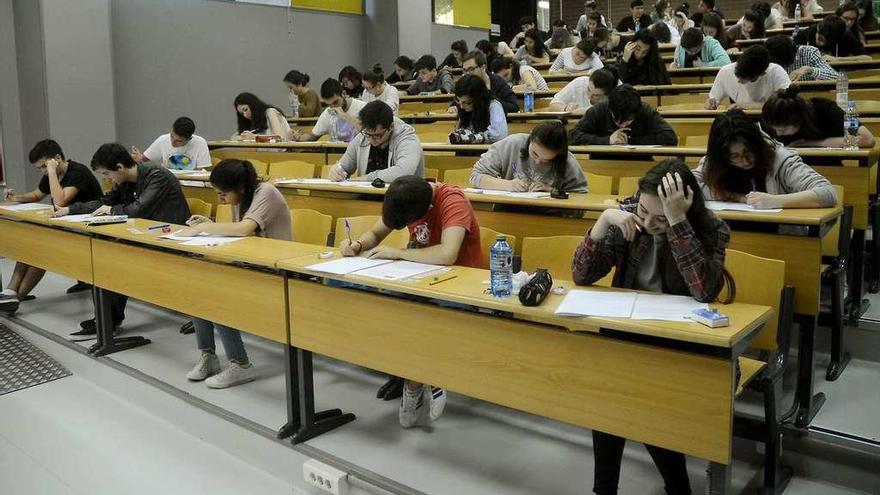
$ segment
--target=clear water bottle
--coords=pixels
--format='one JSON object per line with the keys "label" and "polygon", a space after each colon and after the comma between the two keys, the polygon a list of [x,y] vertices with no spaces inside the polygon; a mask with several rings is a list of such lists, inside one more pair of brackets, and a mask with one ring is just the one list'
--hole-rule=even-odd
{"label": "clear water bottle", "polygon": [[838,71],[838,76],[836,86],[836,102],[839,107],[845,111],[847,110],[848,94],[848,77],[846,71],[842,69]]}
{"label": "clear water bottle", "polygon": [[338,117],[335,109],[330,109],[330,117],[329,134],[329,138],[330,142],[336,142],[339,140],[338,121]]}
{"label": "clear water bottle", "polygon": [[524,111],[528,113],[534,112],[534,91],[530,88],[525,91],[524,97]]}
{"label": "clear water bottle", "polygon": [[800,3],[798,3],[795,8],[794,13],[795,27],[799,26],[801,20],[802,12]]}
{"label": "clear water bottle", "polygon": [[634,31],[634,32],[638,33],[639,32],[641,28],[641,24],[639,20],[637,20],[636,22],[635,20]]}
{"label": "clear water bottle", "polygon": [[860,122],[855,101],[848,101],[844,124],[844,147],[848,150],[855,150],[859,149],[859,144],[858,131],[860,126]]}
{"label": "clear water bottle", "polygon": [[498,235],[495,242],[490,249],[490,285],[492,295],[497,298],[506,298],[512,296],[512,278],[513,250],[507,242],[505,235]]}
{"label": "clear water bottle", "polygon": [[291,116],[296,118],[299,117],[299,109],[300,103],[297,95],[293,94],[292,93],[290,101],[290,106]]}

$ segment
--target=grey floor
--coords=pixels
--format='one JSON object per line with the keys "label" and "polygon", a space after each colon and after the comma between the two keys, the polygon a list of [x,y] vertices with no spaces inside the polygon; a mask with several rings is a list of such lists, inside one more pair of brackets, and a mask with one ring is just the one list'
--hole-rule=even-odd
{"label": "grey floor", "polygon": [[[125,373],[24,330],[27,337],[62,362],[75,361],[91,370],[59,381],[0,397],[0,477],[23,489],[9,493],[137,493],[173,487],[168,493],[278,493],[296,484],[303,455],[178,400],[156,396],[156,389],[133,379],[124,387],[109,391],[99,382]],[[397,404],[378,401],[374,395],[384,376],[330,359],[316,358],[315,372],[318,408],[338,407],[357,414],[357,421],[309,442],[309,446],[419,492],[435,494],[587,494],[591,486],[592,460],[589,431],[452,394],[446,413],[433,428],[403,431],[396,423]],[[125,333],[151,337],[152,345],[112,355],[110,359],[273,431],[285,421],[283,359],[279,346],[256,338],[246,338],[249,352],[261,375],[257,382],[220,392],[186,381],[185,374],[197,357],[193,337],[177,333],[184,316],[132,301],[124,325]],[[62,290],[73,281],[50,273],[36,291],[37,299],[23,304],[16,318],[63,337],[92,312],[89,294],[65,295]],[[869,401],[850,407],[854,389],[880,389],[877,364],[856,361],[839,382],[828,387],[829,396],[837,394],[822,413],[845,428],[854,428],[862,416],[880,418],[880,405]],[[644,448],[630,442],[625,455],[620,494],[661,494],[663,486]],[[799,475],[786,493],[795,494],[862,493]],[[734,487],[753,487],[757,467],[738,461],[734,465]],[[703,491],[705,462],[690,458],[689,469],[695,494]],[[95,464],[110,467],[112,482],[103,484],[96,472]],[[241,456],[234,446],[253,441],[251,456]],[[182,425],[173,419],[185,415],[207,415]],[[262,456],[253,452],[281,447],[280,455]],[[219,421],[210,434],[201,429],[202,423]],[[0,266],[7,280],[12,265],[4,259]],[[217,438],[228,434],[235,438],[231,448]],[[152,404],[163,400],[161,411]]]}

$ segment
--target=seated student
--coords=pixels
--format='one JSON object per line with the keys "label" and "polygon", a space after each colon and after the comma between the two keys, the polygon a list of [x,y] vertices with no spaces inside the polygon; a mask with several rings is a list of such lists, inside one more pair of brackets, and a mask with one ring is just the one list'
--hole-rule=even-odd
{"label": "seated student", "polygon": [[526,91],[549,90],[549,86],[543,76],[533,67],[529,65],[522,65],[512,58],[506,57],[501,58],[496,58],[492,63],[490,68],[492,72],[502,78],[510,84],[513,91]]}
{"label": "seated student", "polygon": [[766,1],[759,1],[753,3],[749,9],[758,12],[763,17],[765,30],[782,29],[784,26],[782,13],[778,10],[774,8]]}
{"label": "seated student", "polygon": [[462,65],[464,73],[479,77],[490,90],[495,97],[501,104],[506,113],[514,113],[519,111],[519,105],[517,97],[513,92],[508,83],[504,79],[497,75],[489,72],[486,59],[483,53],[479,51],[472,51],[465,55]]}
{"label": "seated student", "polygon": [[675,50],[672,64],[672,68],[698,67],[720,67],[730,63],[730,57],[718,41],[712,37],[704,36],[701,30],[697,28],[689,28],[682,34],[680,44]]}
{"label": "seated student", "polygon": [[544,43],[550,55],[554,57],[558,55],[561,50],[565,48],[573,47],[579,39],[576,40],[574,36],[570,33],[566,27],[560,27],[554,26],[552,29],[551,35]]}
{"label": "seated student", "polygon": [[466,40],[459,40],[453,42],[451,45],[451,52],[443,61],[440,65],[440,68],[447,68],[451,69],[456,68],[460,68],[463,56],[469,51]]}
{"label": "seated student", "polygon": [[669,0],[657,0],[654,4],[654,9],[650,12],[650,16],[652,25],[657,23],[666,21],[671,19],[672,9]]}
{"label": "seated student", "polygon": [[715,78],[706,103],[706,109],[715,110],[725,98],[729,98],[732,104],[730,108],[760,108],[765,101],[777,90],[787,88],[790,84],[790,80],[784,69],[778,65],[770,62],[769,51],[762,45],[754,45],[745,50],[736,62],[722,67]]}
{"label": "seated student", "polygon": [[846,26],[846,30],[860,41],[863,45],[866,44],[866,36],[858,21],[860,17],[859,8],[853,1],[847,1],[839,6],[834,13],[843,20]]}
{"label": "seated student", "polygon": [[675,9],[672,19],[672,27],[674,27],[678,37],[679,41],[686,30],[695,27],[695,22],[688,17],[689,12],[684,4]]}
{"label": "seated student", "polygon": [[339,81],[343,88],[345,94],[353,98],[360,98],[363,92],[362,75],[354,66],[345,66],[340,72],[338,77]]}
{"label": "seated student", "polygon": [[727,37],[726,31],[724,27],[724,21],[714,13],[707,13],[703,18],[700,27],[706,37],[710,37],[716,39],[722,47],[722,48],[726,50],[730,48],[730,43]]}
{"label": "seated student", "polygon": [[587,192],[587,182],[579,162],[568,150],[568,138],[564,125],[558,121],[546,121],[533,128],[530,134],[514,134],[494,144],[480,158],[474,166],[470,181],[475,188],[521,192],[528,191],[558,191]]}
{"label": "seated student", "polygon": [[[525,41],[526,33],[530,30],[536,28],[535,20],[529,16],[524,16],[520,18],[519,23],[521,30],[511,41],[509,45],[511,50],[517,50]],[[539,41],[543,44],[543,38]]]}
{"label": "seated student", "polygon": [[576,25],[575,32],[580,33],[586,29],[589,33],[595,32],[595,27],[591,30],[588,25],[590,18],[595,17],[597,21],[597,26],[607,27],[604,16],[598,11],[596,0],[586,0],[584,6],[585,13],[580,16]]}
{"label": "seated student", "polygon": [[727,29],[727,38],[733,47],[736,41],[756,39],[762,39],[766,37],[766,33],[763,15],[755,10],[747,10],[744,15],[737,24]]}
{"label": "seated student", "polygon": [[[74,203],[82,203],[100,199],[103,194],[100,185],[91,170],[81,163],[66,159],[61,147],[55,140],[45,139],[37,143],[29,152],[29,161],[43,176],[34,191],[19,195],[12,189],[7,189],[5,200],[21,203],[40,202],[49,194],[53,207],[62,208]],[[29,294],[46,273],[44,269],[17,262],[6,289],[0,293],[0,300],[9,299],[26,301],[35,298]],[[67,290],[77,288],[74,292],[81,290],[76,285]]]}
{"label": "seated student", "polygon": [[604,20],[604,16],[598,11],[594,11],[587,15],[585,23],[582,28],[580,21],[578,25],[579,27],[576,31],[582,39],[594,38],[600,28],[608,29]]}
{"label": "seated student", "polygon": [[858,22],[863,32],[877,31],[880,27],[874,13],[873,4],[873,0],[854,0],[859,12],[859,17]]}
{"label": "seated student", "polygon": [[621,82],[632,85],[671,85],[671,80],[661,56],[658,43],[650,29],[645,29],[638,32],[626,46],[617,67]]}
{"label": "seated student", "polygon": [[544,44],[543,37],[539,31],[533,28],[526,32],[524,40],[522,44],[517,50],[513,56],[518,62],[524,62],[529,64],[546,63],[550,62],[550,56],[548,50]]}
{"label": "seated student", "polygon": [[413,60],[406,56],[402,55],[395,59],[394,64],[394,70],[385,81],[390,84],[394,84],[400,82],[412,81],[418,77],[418,73],[414,70],[414,64]]}
{"label": "seated student", "polygon": [[569,145],[655,145],[676,146],[678,141],[676,133],[654,108],[641,101],[640,95],[632,86],[624,84],[612,89],[607,100],[599,103],[588,110],[569,135]]}
{"label": "seated student", "polygon": [[395,115],[399,112],[399,92],[397,88],[385,82],[384,73],[380,64],[375,64],[370,71],[366,71],[363,75],[363,80],[364,92],[361,97],[361,101],[365,103],[378,100],[387,104],[392,110]]}
{"label": "seated student", "polygon": [[298,117],[308,118],[319,115],[321,108],[317,93],[312,89],[308,85],[310,79],[308,75],[295,70],[292,70],[285,75],[284,81],[288,87],[289,97],[292,103],[294,97],[298,99]]}
{"label": "seated student", "polygon": [[474,144],[493,143],[508,136],[508,128],[504,109],[499,101],[494,98],[492,93],[486,86],[482,79],[475,75],[465,74],[456,82],[455,92],[458,120],[457,125],[450,135],[450,141],[454,144]]}
{"label": "seated student", "polygon": [[716,8],[716,0],[700,0],[696,13],[691,18],[696,26],[700,26],[704,18],[707,14],[714,13],[723,20],[724,16],[722,12]]}
{"label": "seated student", "polygon": [[330,170],[329,177],[332,181],[353,180],[373,181],[378,178],[388,183],[403,175],[424,175],[424,160],[421,143],[412,126],[395,117],[389,106],[380,101],[373,101],[365,105],[359,114],[363,129],[348,145],[345,153]]}
{"label": "seated student", "polygon": [[822,56],[818,48],[807,45],[796,45],[788,35],[776,35],[767,39],[764,45],[769,53],[771,62],[781,66],[792,82],[818,80],[837,80],[838,74]]}
{"label": "seated student", "polygon": [[710,129],[707,156],[703,158],[694,173],[701,186],[705,198],[746,203],[756,208],[821,208],[834,206],[837,200],[835,190],[830,182],[805,163],[794,150],[788,149],[761,131],[758,125],[741,110],[734,109],[716,117]]}
{"label": "seated student", "polygon": [[[771,96],[764,105],[762,111],[762,128],[778,141],[790,147],[844,147],[844,123],[845,112],[831,99],[816,97],[806,100],[798,95],[797,87],[792,86]],[[875,144],[875,139],[871,131],[864,126],[858,128],[858,146],[864,148],[872,148]]]}
{"label": "seated student", "polygon": [[669,22],[660,21],[653,23],[649,30],[658,43],[665,44],[671,43],[675,45],[680,44],[680,37],[677,32],[671,26]]}
{"label": "seated student", "polygon": [[451,73],[446,69],[437,70],[436,59],[431,55],[422,55],[415,64],[415,68],[418,74],[415,81],[407,90],[407,94],[411,95],[426,94],[448,94],[453,92],[454,81]]}
{"label": "seated student", "polygon": [[184,116],[175,120],[170,133],[161,135],[142,153],[135,147],[131,148],[132,158],[139,163],[146,161],[156,162],[167,168],[175,170],[189,170],[206,168],[212,165],[208,147],[206,140],[200,136],[194,134],[195,130],[195,124],[190,118]]}
{"label": "seated student", "polygon": [[826,60],[831,61],[844,58],[851,60],[871,59],[861,42],[854,36],[846,31],[846,23],[836,15],[828,15],[819,22],[805,29],[800,30],[794,37],[794,42],[799,45],[810,45],[819,48]]}
{"label": "seated student", "polygon": [[[232,205],[232,222],[215,223],[205,216],[192,215],[186,222],[189,227],[180,231],[177,235],[194,236],[204,233],[223,236],[244,237],[253,235],[273,239],[292,241],[291,214],[283,196],[271,183],[259,181],[256,171],[249,160],[225,159],[218,163],[211,172],[210,182],[218,196],[220,203]],[[239,331],[220,324],[199,318],[193,318],[197,347],[201,354],[197,363],[186,376],[189,381],[204,381],[209,388],[222,389],[256,380],[256,371],[249,359]],[[214,332],[220,336],[229,364],[222,372],[216,352]]]}
{"label": "seated student", "polygon": [[623,39],[621,35],[615,32],[612,32],[606,28],[600,27],[596,32],[595,36],[591,38],[583,38],[592,41],[595,45],[595,50],[601,62],[602,57],[609,59],[615,59],[620,55],[621,45]]}
{"label": "seated student", "polygon": [[359,113],[365,105],[363,101],[344,94],[343,86],[336,79],[328,78],[321,86],[321,101],[327,106],[321,114],[312,130],[307,133],[295,132],[293,136],[296,141],[317,141],[322,135],[332,134],[332,127],[335,119],[335,129],[337,140],[344,142],[351,142],[356,136],[360,129],[358,118]]}
{"label": "seated student", "polygon": [[237,125],[237,133],[232,136],[233,140],[251,139],[255,134],[279,136],[283,139],[287,139],[291,133],[289,124],[281,110],[264,102],[253,94],[245,92],[237,95],[234,101],[234,107],[236,111]]}
{"label": "seated student", "polygon": [[575,115],[582,115],[591,107],[607,99],[608,94],[620,83],[615,68],[607,67],[596,71],[590,76],[583,76],[577,77],[556,93],[552,99],[549,107],[549,111],[561,111],[570,112]]}
{"label": "seated student", "polygon": [[[372,228],[351,242],[346,238],[342,240],[340,248],[344,256],[355,256],[363,253],[371,258],[408,260],[421,263],[478,267],[482,266],[482,256],[479,227],[473,209],[464,193],[457,186],[443,183],[432,184],[419,177],[410,175],[398,178],[389,186],[383,200],[382,217]],[[406,380],[399,409],[399,423],[405,428],[434,421],[439,418],[445,408],[446,392],[441,388]],[[407,227],[410,235],[409,248],[401,249],[379,245],[392,231]]]}
{"label": "seated student", "polygon": [[595,70],[604,66],[600,57],[596,52],[597,46],[593,40],[589,39],[583,39],[574,47],[563,49],[559,54],[551,66],[548,72],[566,72],[570,74],[583,75],[588,75]]}
{"label": "seated student", "polygon": [[[730,236],[730,227],[707,208],[692,172],[679,159],[667,159],[656,165],[639,180],[636,203],[625,210],[616,208],[605,210],[577,248],[572,263],[572,279],[578,285],[592,285],[616,268],[613,287],[650,291],[691,297],[701,302],[715,302],[727,282],[731,295],[735,292],[734,282],[723,267]],[[593,429],[594,480],[593,491],[597,494],[617,494],[622,456],[627,439]],[[691,494],[685,454],[659,447],[645,444],[665,484],[665,494]]]}
{"label": "seated student", "polygon": [[813,20],[814,14],[822,12],[824,10],[822,6],[820,6],[816,0],[781,0],[772,5],[776,10],[780,11],[785,19],[796,19],[796,7],[801,6],[801,19],[807,21]]}
{"label": "seated student", "polygon": [[[92,158],[91,169],[98,172],[102,178],[113,182],[113,188],[99,199],[75,203],[56,209],[55,216],[63,216],[71,214],[111,215],[126,215],[132,218],[142,218],[155,221],[183,225],[190,216],[190,211],[177,178],[166,168],[153,164],[137,164],[124,147],[116,143],[107,143],[99,147]],[[118,327],[125,318],[124,312],[128,297],[108,291],[108,300],[112,315],[112,323],[114,328]],[[71,336],[87,339],[94,338],[96,331],[94,318],[80,323],[81,331],[73,332]]]}
{"label": "seated student", "polygon": [[477,42],[474,49],[481,51],[485,56],[488,64],[491,64],[493,60],[499,57],[498,49],[496,45],[489,41],[484,39]]}
{"label": "seated student", "polygon": [[622,33],[631,32],[636,32],[649,27],[652,23],[650,16],[645,13],[644,3],[643,0],[632,0],[630,3],[630,15],[623,18],[619,21],[616,27],[617,31]]}

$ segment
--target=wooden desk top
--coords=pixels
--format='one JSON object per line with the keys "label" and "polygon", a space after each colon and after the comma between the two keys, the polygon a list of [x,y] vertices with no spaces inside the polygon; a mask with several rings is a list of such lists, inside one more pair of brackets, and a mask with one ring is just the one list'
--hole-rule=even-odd
{"label": "wooden desk top", "polygon": [[[562,295],[550,294],[543,305],[536,307],[526,307],[520,304],[517,298],[497,299],[484,292],[489,278],[488,270],[456,266],[439,277],[444,278],[455,274],[454,279],[431,286],[432,277],[412,282],[391,282],[354,275],[338,276],[312,271],[304,267],[324,261],[313,255],[280,261],[278,267],[289,271],[339,280],[426,297],[510,312],[517,318],[565,328],[571,331],[597,332],[602,328],[727,348],[732,347],[768,320],[773,314],[772,308],[738,303],[720,306],[722,312],[730,317],[731,323],[729,327],[712,329],[694,322],[674,322],[635,320],[625,318],[561,317],[553,313],[563,299]],[[575,287],[571,281],[554,281],[554,286]]]}

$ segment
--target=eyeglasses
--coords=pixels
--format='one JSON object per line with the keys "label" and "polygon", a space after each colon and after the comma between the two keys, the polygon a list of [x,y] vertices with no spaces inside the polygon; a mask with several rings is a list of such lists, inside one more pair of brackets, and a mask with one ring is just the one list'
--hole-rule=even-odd
{"label": "eyeglasses", "polygon": [[470,66],[472,67],[464,68],[463,67],[463,72],[467,74],[471,74],[480,68],[477,66]]}
{"label": "eyeglasses", "polygon": [[378,139],[386,135],[390,128],[384,130],[380,132],[369,132],[365,129],[360,131],[361,134],[365,137],[369,139]]}

